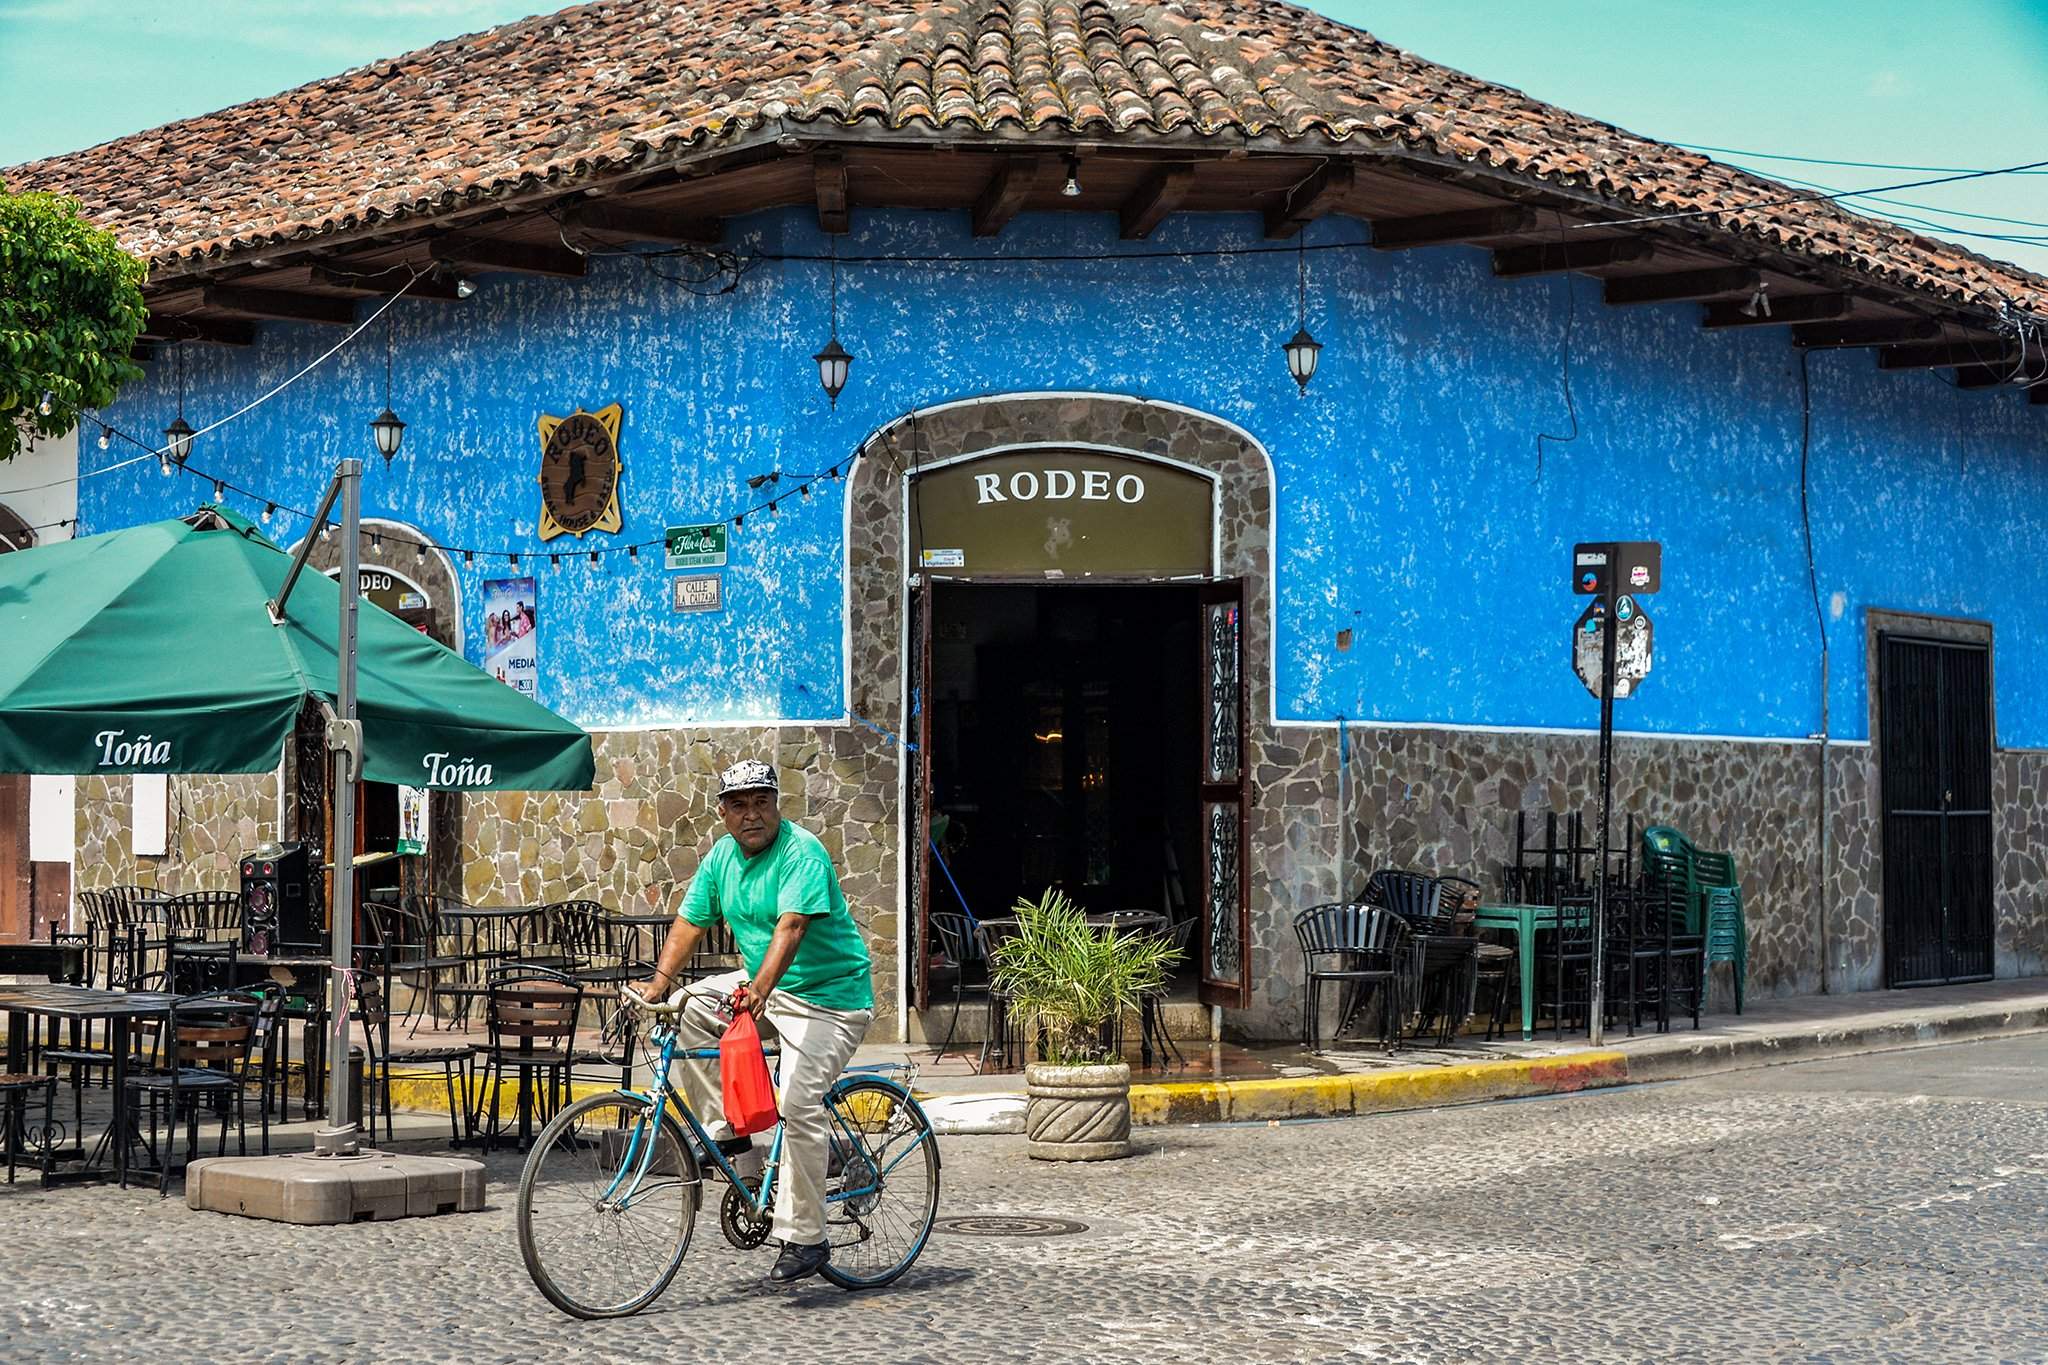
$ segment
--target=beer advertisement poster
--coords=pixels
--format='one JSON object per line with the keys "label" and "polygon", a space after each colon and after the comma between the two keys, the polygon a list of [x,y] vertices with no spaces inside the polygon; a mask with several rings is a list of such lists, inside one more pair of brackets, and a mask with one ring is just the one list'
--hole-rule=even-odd
{"label": "beer advertisement poster", "polygon": [[499,681],[509,684],[525,695],[538,701],[536,579],[529,577],[484,581],[485,645],[484,669]]}

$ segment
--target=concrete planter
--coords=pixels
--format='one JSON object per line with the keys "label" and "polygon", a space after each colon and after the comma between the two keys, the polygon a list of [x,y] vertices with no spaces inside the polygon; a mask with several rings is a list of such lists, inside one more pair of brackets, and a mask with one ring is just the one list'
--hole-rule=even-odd
{"label": "concrete planter", "polygon": [[1029,1156],[1036,1159],[1071,1161],[1102,1160],[1123,1157],[1130,1152],[1130,1068],[1122,1062],[1105,1065],[1065,1066],[1033,1064],[1026,1067],[1028,1099],[1025,1120]]}

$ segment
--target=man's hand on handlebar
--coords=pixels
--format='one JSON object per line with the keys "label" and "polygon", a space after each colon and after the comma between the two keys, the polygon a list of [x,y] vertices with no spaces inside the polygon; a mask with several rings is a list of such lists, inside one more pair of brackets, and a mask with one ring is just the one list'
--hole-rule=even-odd
{"label": "man's hand on handlebar", "polygon": [[750,982],[742,982],[734,991],[731,1001],[734,1011],[746,1010],[758,1021],[763,1017],[767,1004],[767,995],[757,995],[752,992]]}

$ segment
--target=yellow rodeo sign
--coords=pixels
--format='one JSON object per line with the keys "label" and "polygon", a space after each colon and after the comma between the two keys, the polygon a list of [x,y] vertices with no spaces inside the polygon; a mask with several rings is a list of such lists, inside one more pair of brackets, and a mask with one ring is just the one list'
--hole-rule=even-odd
{"label": "yellow rodeo sign", "polygon": [[566,532],[579,538],[589,531],[617,532],[622,524],[617,495],[622,468],[617,442],[622,422],[622,405],[614,403],[591,413],[580,408],[564,418],[544,414],[537,421],[542,450],[539,478],[542,500],[538,534],[544,542]]}

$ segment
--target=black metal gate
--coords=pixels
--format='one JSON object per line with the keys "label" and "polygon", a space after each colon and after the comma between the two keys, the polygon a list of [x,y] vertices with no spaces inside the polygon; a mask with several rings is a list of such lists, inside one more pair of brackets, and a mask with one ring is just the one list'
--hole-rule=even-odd
{"label": "black metal gate", "polygon": [[1991,804],[1990,652],[1984,645],[1885,635],[1880,637],[1879,712],[1883,820],[1883,876],[1886,982],[1893,987],[1988,979],[1993,975]]}

